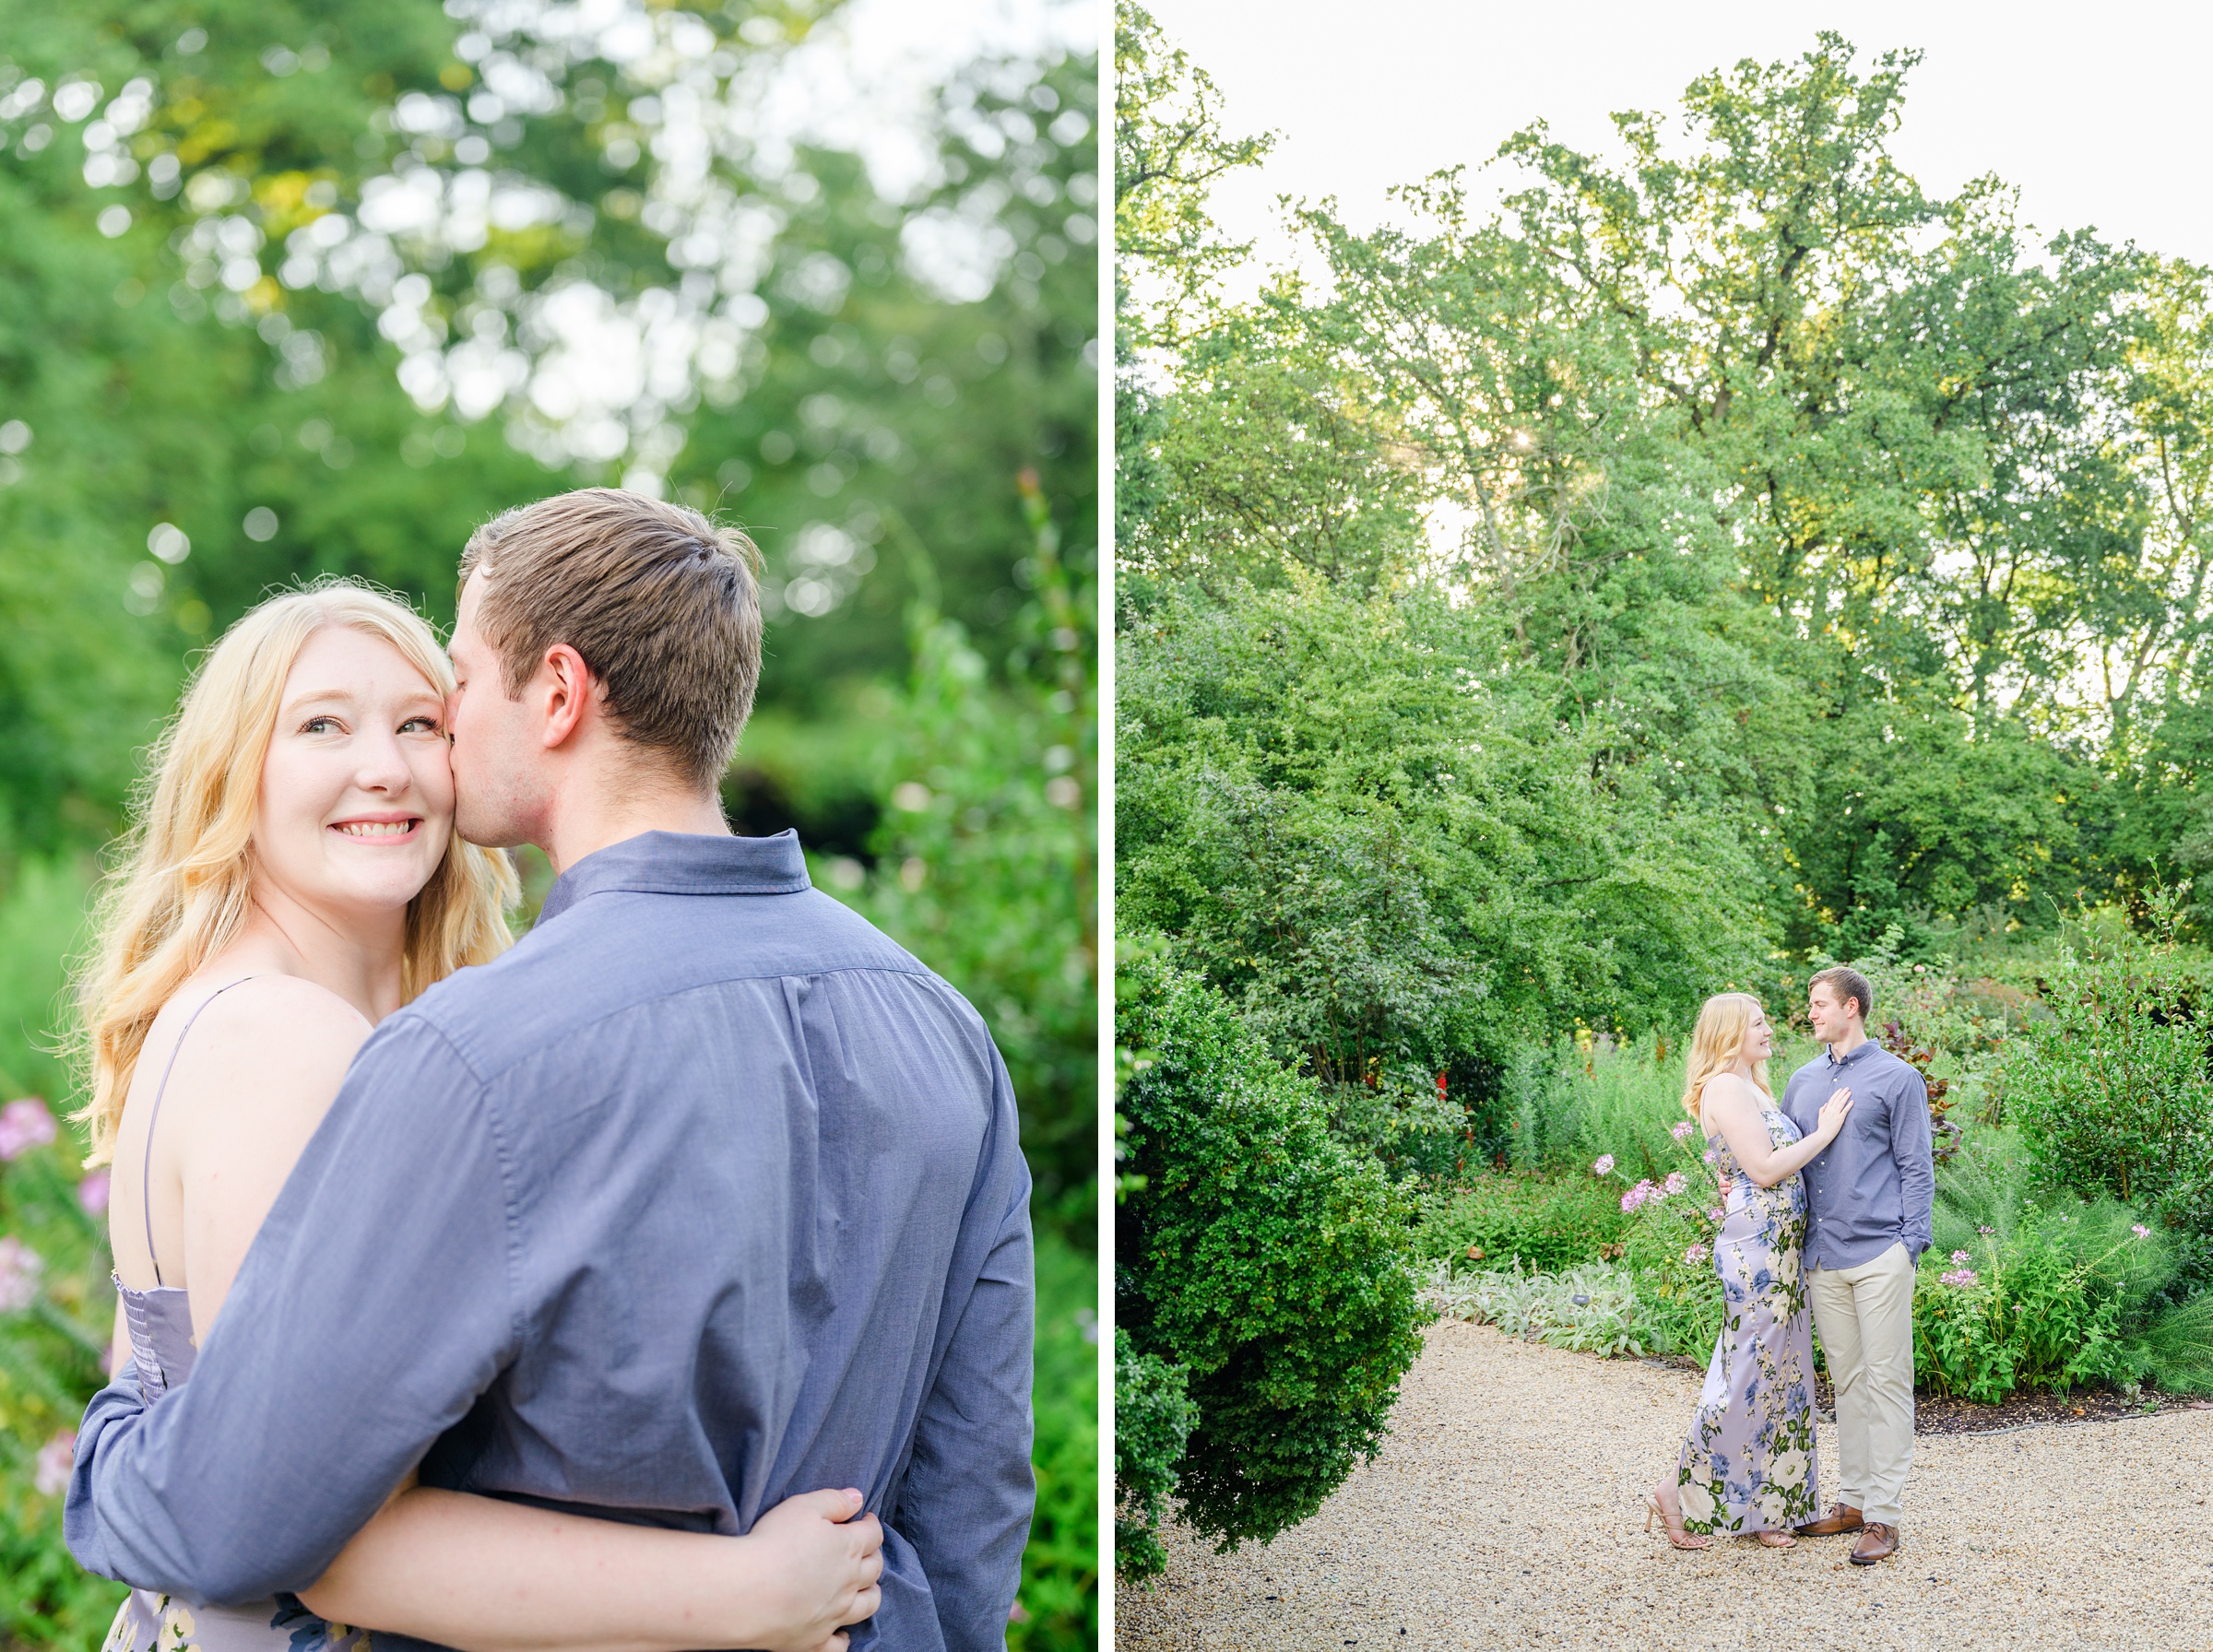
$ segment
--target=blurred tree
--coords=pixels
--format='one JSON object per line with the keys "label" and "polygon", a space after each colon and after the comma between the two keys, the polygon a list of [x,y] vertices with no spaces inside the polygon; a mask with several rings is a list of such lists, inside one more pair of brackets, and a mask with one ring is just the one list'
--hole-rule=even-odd
{"label": "blurred tree", "polygon": [[0,608],[25,643],[0,669],[0,704],[24,714],[0,766],[0,818],[23,843],[96,842],[112,830],[133,753],[169,696],[184,648],[213,634],[272,584],[326,570],[381,579],[450,614],[453,564],[470,527],[504,505],[593,479],[680,493],[748,525],[768,555],[772,639],[763,699],[822,714],[838,705],[837,682],[902,668],[902,552],[876,572],[877,547],[925,546],[940,573],[935,600],[997,655],[1012,644],[1027,539],[1014,475],[1036,468],[1078,569],[1093,561],[1091,428],[1095,365],[1095,93],[1083,60],[982,63],[948,87],[917,142],[921,183],[886,195],[854,154],[790,143],[750,117],[763,87],[830,13],[806,3],[629,9],[594,22],[565,7],[449,6],[451,14],[232,2],[215,7],[133,4],[0,12],[0,129],[8,294],[0,306],[0,386],[11,421],[0,453],[0,531],[36,552],[0,573]]}

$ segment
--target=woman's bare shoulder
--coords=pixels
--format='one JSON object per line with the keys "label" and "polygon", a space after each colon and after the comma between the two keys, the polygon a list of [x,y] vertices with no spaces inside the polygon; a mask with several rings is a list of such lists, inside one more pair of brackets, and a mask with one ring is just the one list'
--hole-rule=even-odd
{"label": "woman's bare shoulder", "polygon": [[178,1000],[199,1005],[184,1044],[175,1051],[172,1092],[189,1107],[195,1101],[223,1097],[225,1112],[239,1104],[325,1107],[349,1063],[373,1029],[366,1018],[339,996],[313,982],[278,972],[242,978],[209,996],[186,988]]}
{"label": "woman's bare shoulder", "polygon": [[1748,1105],[1757,1110],[1761,1098],[1757,1087],[1747,1079],[1736,1072],[1721,1072],[1707,1080],[1700,1095],[1702,1108],[1710,1108],[1718,1104],[1726,1107]]}

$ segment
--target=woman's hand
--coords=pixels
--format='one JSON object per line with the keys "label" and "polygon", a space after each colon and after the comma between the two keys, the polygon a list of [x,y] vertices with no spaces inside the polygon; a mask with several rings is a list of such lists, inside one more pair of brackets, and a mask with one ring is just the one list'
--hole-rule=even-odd
{"label": "woman's hand", "polygon": [[1849,1087],[1839,1087],[1820,1108],[1815,1136],[1823,1142],[1832,1141],[1840,1132],[1851,1109],[1852,1095]]}
{"label": "woman's hand", "polygon": [[875,1516],[859,1514],[864,1500],[858,1490],[820,1491],[792,1496],[763,1514],[743,1540],[759,1548],[754,1575],[774,1580],[775,1599],[768,1602],[775,1633],[757,1642],[763,1652],[842,1652],[848,1641],[842,1628],[871,1617],[880,1605],[882,1529]]}

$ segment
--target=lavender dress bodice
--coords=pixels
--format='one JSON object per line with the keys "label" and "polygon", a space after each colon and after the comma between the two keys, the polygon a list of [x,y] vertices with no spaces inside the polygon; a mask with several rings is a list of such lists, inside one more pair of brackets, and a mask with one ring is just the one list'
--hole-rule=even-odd
{"label": "lavender dress bodice", "polygon": [[[104,1652],[263,1652],[280,1647],[292,1652],[371,1652],[369,1633],[325,1622],[290,1595],[242,1606],[195,1606],[158,1591],[135,1588],[120,1608],[101,1648]],[[162,1285],[149,1209],[153,1139],[166,1086],[185,1037],[207,1004],[242,982],[232,982],[208,995],[194,1010],[177,1038],[153,1099],[144,1150],[145,1180],[141,1194],[148,1250],[158,1280],[153,1288],[136,1289],[113,1280],[123,1307],[138,1387],[148,1408],[188,1379],[197,1354],[188,1290]]]}

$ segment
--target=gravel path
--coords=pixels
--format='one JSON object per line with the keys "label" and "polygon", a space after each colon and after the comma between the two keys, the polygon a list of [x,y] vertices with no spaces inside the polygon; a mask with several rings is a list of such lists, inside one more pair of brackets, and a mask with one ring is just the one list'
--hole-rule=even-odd
{"label": "gravel path", "polygon": [[[1485,1327],[1447,1321],[1427,1328],[1427,1349],[1406,1379],[1383,1455],[1354,1475],[1313,1518],[1263,1547],[1222,1556],[1171,1531],[1169,1571],[1150,1589],[1116,1590],[1117,1644],[1125,1652],[1268,1652],[1293,1647],[1556,1647],[1777,1648],[1781,1652],[2118,1647],[2213,1651],[2213,1410],[1988,1435],[1924,1436],[1917,1441],[1898,1556],[1872,1569],[1847,1564],[1851,1539],[1804,1540],[1790,1552],[1724,1540],[1702,1553],[1678,1553],[1641,1528],[1640,1498],[1678,1447],[1699,1386],[1690,1373],[1523,1344]],[[1823,1496],[1834,1489],[1833,1464],[1823,1461]]]}

